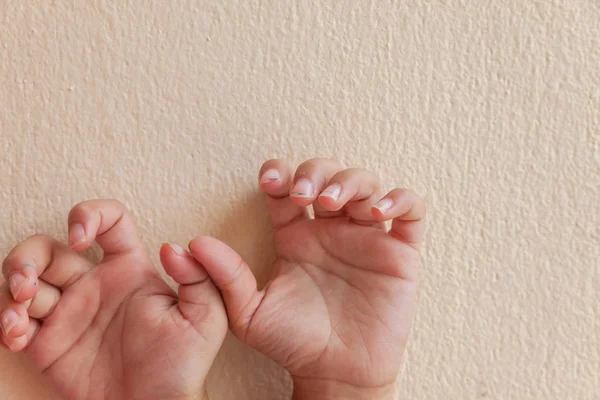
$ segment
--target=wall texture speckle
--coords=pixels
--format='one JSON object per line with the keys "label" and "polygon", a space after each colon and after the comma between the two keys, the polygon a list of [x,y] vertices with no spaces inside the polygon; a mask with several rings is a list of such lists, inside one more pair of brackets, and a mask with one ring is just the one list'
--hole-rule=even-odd
{"label": "wall texture speckle", "polygon": [[[263,282],[272,257],[267,216],[255,182],[258,169],[264,159],[280,156],[296,163],[315,155],[340,158],[347,166],[366,167],[381,175],[388,187],[411,186],[426,197],[430,211],[418,315],[397,388],[397,399],[549,399],[600,400],[600,4],[596,0],[512,1],[443,0],[330,2],[265,0],[239,1],[40,1],[2,0],[0,8],[0,254],[5,255],[14,244],[37,231],[65,238],[67,210],[81,200],[100,197],[119,198],[133,210],[155,262],[159,244],[166,239],[184,244],[196,234],[217,235],[242,253]],[[209,378],[208,388],[214,399],[283,399],[289,394],[289,378],[275,365],[229,336]],[[14,358],[1,354],[2,371],[0,386],[11,386]]]}

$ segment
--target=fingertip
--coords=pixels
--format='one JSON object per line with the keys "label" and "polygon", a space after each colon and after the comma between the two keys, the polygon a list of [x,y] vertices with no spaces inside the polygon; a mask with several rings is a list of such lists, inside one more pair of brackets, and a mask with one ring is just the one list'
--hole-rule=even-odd
{"label": "fingertip", "polygon": [[221,285],[232,280],[238,272],[242,272],[247,268],[249,269],[239,254],[233,249],[226,244],[213,237],[205,236],[200,236],[193,239],[189,245],[190,250],[196,260],[207,272],[217,286]]}
{"label": "fingertip", "polygon": [[189,241],[188,247],[191,253],[195,256],[198,254],[202,254],[202,249],[213,245],[219,241],[209,236],[198,236]]}
{"label": "fingertip", "polygon": [[290,190],[290,196],[295,200],[305,202],[312,202],[316,196],[316,192],[314,183],[310,179],[304,178],[298,179]]}
{"label": "fingertip", "polygon": [[5,349],[6,351],[13,352],[13,353],[19,351],[17,350],[13,350],[13,339],[10,339],[6,337],[3,335],[0,342],[1,347]]}
{"label": "fingertip", "polygon": [[27,347],[28,343],[28,338],[26,333],[16,338],[9,338],[3,337],[3,346],[9,351],[15,353],[19,352],[23,350]]}
{"label": "fingertip", "polygon": [[371,208],[371,212],[375,219],[379,221],[383,221],[386,220],[386,217],[384,212],[383,212],[378,208],[374,205]]}
{"label": "fingertip", "polygon": [[259,185],[262,187],[270,187],[279,185],[281,182],[281,173],[275,168],[270,168],[263,172],[259,179]]}
{"label": "fingertip", "polygon": [[177,244],[167,243],[163,243],[160,250],[160,255],[161,261],[166,273],[178,283],[187,285],[205,280],[208,275],[200,263],[187,251]]}
{"label": "fingertip", "polygon": [[175,243],[171,243],[165,242],[162,246],[168,251],[169,251],[177,256],[184,257],[191,257],[191,255],[188,251],[184,249],[179,245]]}
{"label": "fingertip", "polygon": [[389,198],[385,197],[372,206],[372,210],[376,216],[378,215],[383,218],[387,215],[394,206],[395,204],[393,200]]}
{"label": "fingertip", "polygon": [[263,163],[259,171],[259,179],[262,178],[266,171],[272,170],[276,170],[282,176],[283,176],[282,172],[287,172],[289,169],[284,161],[280,159],[269,159]]}
{"label": "fingertip", "polygon": [[180,246],[176,244],[172,243],[164,242],[161,246],[159,252],[161,262],[177,262],[177,259],[182,258],[193,259],[192,255],[189,251],[184,249]]}
{"label": "fingertip", "polygon": [[6,309],[0,316],[0,328],[4,337],[10,339],[14,339],[24,335],[27,333],[29,322],[29,318],[26,311],[13,306]]}
{"label": "fingertip", "polygon": [[10,274],[8,278],[9,289],[14,300],[20,302],[26,301],[34,297],[38,289],[38,279],[36,269],[34,265],[29,263],[24,263],[21,269]]}
{"label": "fingertip", "polygon": [[90,244],[87,236],[86,231],[83,225],[79,223],[74,223],[69,228],[68,239],[69,245],[73,251],[83,251],[87,249]]}
{"label": "fingertip", "polygon": [[334,197],[327,193],[321,193],[318,198],[318,200],[319,204],[329,211],[336,211],[340,210],[343,206],[343,204],[340,205],[338,199]]}
{"label": "fingertip", "polygon": [[372,205],[371,210],[372,215],[379,221],[383,221],[391,219],[390,210],[394,207],[394,203],[391,199],[383,198],[376,203]]}
{"label": "fingertip", "polygon": [[160,245],[159,252],[160,261],[164,263],[164,260],[168,257],[172,255],[173,249],[170,247],[168,243],[164,242]]}
{"label": "fingertip", "polygon": [[263,165],[259,174],[259,186],[262,191],[269,196],[276,198],[288,196],[289,189],[291,181],[291,173],[288,167],[280,160],[271,160]]}

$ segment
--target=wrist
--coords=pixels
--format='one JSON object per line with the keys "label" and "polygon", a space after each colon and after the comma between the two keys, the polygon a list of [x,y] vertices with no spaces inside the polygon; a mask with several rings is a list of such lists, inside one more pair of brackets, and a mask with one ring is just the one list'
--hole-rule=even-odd
{"label": "wrist", "polygon": [[361,387],[342,382],[323,379],[299,378],[293,377],[293,391],[292,400],[366,400],[384,400],[393,399],[394,391],[394,386],[392,383],[377,387]]}

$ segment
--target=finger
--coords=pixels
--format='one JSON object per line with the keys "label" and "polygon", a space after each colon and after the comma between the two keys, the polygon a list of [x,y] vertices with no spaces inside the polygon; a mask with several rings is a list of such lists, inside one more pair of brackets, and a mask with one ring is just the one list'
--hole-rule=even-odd
{"label": "finger", "polygon": [[260,187],[266,194],[266,201],[272,223],[274,228],[279,228],[287,225],[295,220],[308,218],[306,207],[298,205],[290,199],[289,194],[292,183],[292,179],[291,172],[288,166],[281,160],[274,159],[266,162],[262,165],[259,174],[259,183]]}
{"label": "finger", "polygon": [[75,281],[90,269],[91,263],[70,250],[67,246],[46,235],[34,235],[16,246],[9,254],[3,263],[3,274],[9,284],[14,299],[18,301],[25,301],[32,298],[37,293],[38,277],[55,286],[63,288]]}
{"label": "finger", "polygon": [[314,158],[303,163],[298,167],[294,177],[294,185],[290,192],[291,197],[296,204],[304,206],[312,205],[316,216],[324,217],[328,215],[334,216],[340,214],[337,212],[332,212],[323,208],[319,203],[315,201],[318,195],[325,187],[334,175],[342,169],[341,165],[337,161],[328,159]]}
{"label": "finger", "polygon": [[172,308],[181,316],[190,322],[202,336],[208,338],[218,336],[224,339],[226,322],[223,303],[219,292],[203,267],[189,252],[177,245],[164,243],[160,248],[160,258],[166,273],[170,276],[179,284],[177,308]]}
{"label": "finger", "polygon": [[249,267],[235,251],[223,243],[211,237],[197,237],[191,241],[189,247],[192,254],[204,267],[214,283],[222,294],[232,332],[244,342],[249,324],[264,295],[264,291],[258,292],[256,280]]}
{"label": "finger", "polygon": [[38,291],[31,301],[27,309],[29,317],[42,320],[50,316],[50,315],[55,308],[59,301],[61,296],[61,291],[54,286],[47,283],[43,280],[40,280]]}
{"label": "finger", "polygon": [[[380,185],[378,177],[372,173],[362,169],[351,168],[341,171],[334,175],[329,182],[327,186],[320,194],[318,199],[323,208],[328,211],[330,215],[337,213],[342,214],[342,209],[346,208],[346,214],[353,220],[359,222],[371,222],[375,220],[371,211],[372,206],[380,195]],[[316,211],[314,216],[318,217]]]}
{"label": "finger", "polygon": [[[23,310],[27,319],[27,309],[32,301],[31,299],[23,302],[15,302],[6,283],[0,286],[0,337],[12,337],[21,335],[18,325],[25,318],[21,314]],[[17,327],[17,333],[14,333],[14,328]]]}
{"label": "finger", "polygon": [[205,269],[198,262],[189,251],[176,244],[163,243],[160,249],[160,258],[166,273],[179,284],[185,284],[200,283],[210,278],[209,277]]}
{"label": "finger", "polygon": [[136,225],[132,216],[122,203],[116,200],[92,200],[80,203],[73,208],[69,215],[69,243],[72,249],[79,251],[87,249],[95,239],[103,250],[105,258],[129,253],[138,252],[145,254],[145,250],[138,234]]}
{"label": "finger", "polygon": [[374,216],[381,221],[393,219],[392,226],[389,234],[393,237],[419,250],[422,243],[425,230],[425,220],[426,208],[424,200],[418,195],[412,191],[405,189],[394,189],[381,199],[378,203],[374,205],[372,211]]}
{"label": "finger", "polygon": [[13,301],[0,313],[0,329],[3,337],[11,339],[17,338],[23,335],[27,332],[29,321],[25,305],[21,303],[17,303]]}
{"label": "finger", "polygon": [[5,277],[8,283],[10,292],[13,299],[20,301],[25,301],[33,297],[37,291],[38,279],[38,274],[34,265],[29,262],[16,262],[12,258],[9,262],[5,261],[3,265],[7,265]]}
{"label": "finger", "polygon": [[60,299],[61,291],[57,288],[40,279],[37,292],[33,298],[22,302],[16,302],[4,284],[0,289],[0,313],[16,304],[24,306],[29,317],[40,319],[44,319],[48,317],[54,309]]}
{"label": "finger", "polygon": [[16,338],[3,338],[4,345],[13,352],[17,352],[26,350],[34,339],[38,332],[41,326],[40,322],[32,318],[30,318],[28,323],[28,327],[26,333]]}
{"label": "finger", "polygon": [[[415,267],[418,263],[419,255],[417,251],[406,251],[408,246],[400,244],[398,240],[383,230],[369,226],[365,227],[355,223],[347,222],[347,226],[343,229],[334,229],[324,232],[320,235],[320,240],[327,248],[328,254],[344,263],[362,269],[403,279],[409,281],[415,281],[418,275]],[[378,259],[374,263],[374,257]]]}

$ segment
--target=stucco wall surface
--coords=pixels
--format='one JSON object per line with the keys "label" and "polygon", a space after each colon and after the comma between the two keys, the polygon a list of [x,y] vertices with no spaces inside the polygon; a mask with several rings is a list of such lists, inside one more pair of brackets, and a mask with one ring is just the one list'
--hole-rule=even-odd
{"label": "stucco wall surface", "polygon": [[[158,262],[157,248],[165,239],[184,244],[198,233],[216,235],[240,251],[264,282],[272,257],[267,216],[255,177],[263,160],[279,156],[295,164],[313,156],[337,157],[348,166],[366,167],[379,174],[387,187],[410,186],[425,196],[429,207],[427,245],[424,251],[418,315],[397,386],[397,399],[497,399],[600,400],[600,4],[597,0],[295,1],[265,0],[239,1],[81,1],[1,0],[0,11],[0,254],[35,231],[66,237],[66,215],[72,205],[87,198],[114,197],[126,203],[135,214],[154,260]],[[209,377],[208,390],[214,399],[279,399],[288,396],[291,382],[278,367],[229,336]],[[20,372],[0,373],[0,385],[7,387]],[[2,371],[8,371],[13,358],[1,354]]]}

